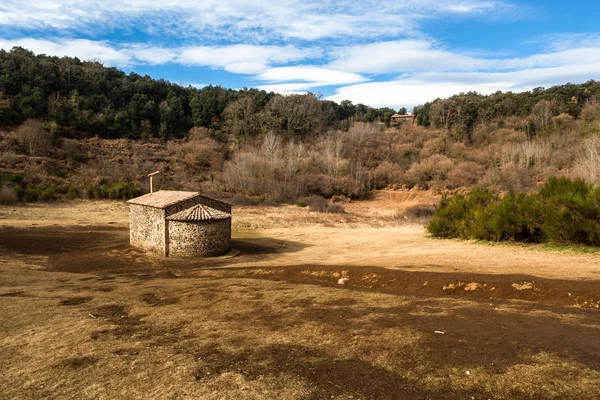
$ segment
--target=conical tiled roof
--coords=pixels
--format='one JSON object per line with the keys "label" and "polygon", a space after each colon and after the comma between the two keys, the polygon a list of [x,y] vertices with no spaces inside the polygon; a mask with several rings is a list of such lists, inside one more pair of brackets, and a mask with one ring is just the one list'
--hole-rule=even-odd
{"label": "conical tiled roof", "polygon": [[217,220],[229,218],[231,217],[231,214],[222,211],[200,204],[194,206],[174,214],[168,217],[167,216],[167,220],[176,221],[196,221]]}

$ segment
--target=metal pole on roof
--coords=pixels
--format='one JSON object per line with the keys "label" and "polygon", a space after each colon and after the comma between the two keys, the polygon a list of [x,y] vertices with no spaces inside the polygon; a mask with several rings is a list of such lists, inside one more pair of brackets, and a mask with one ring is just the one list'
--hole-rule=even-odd
{"label": "metal pole on roof", "polygon": [[160,174],[160,171],[158,171],[148,174],[148,176],[150,179],[150,193],[153,193],[153,176]]}

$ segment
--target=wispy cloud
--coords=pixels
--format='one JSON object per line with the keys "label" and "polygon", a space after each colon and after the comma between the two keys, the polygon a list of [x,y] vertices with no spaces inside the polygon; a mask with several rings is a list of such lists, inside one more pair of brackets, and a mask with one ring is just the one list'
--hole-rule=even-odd
{"label": "wispy cloud", "polygon": [[343,36],[354,39],[420,34],[419,23],[440,16],[456,14],[484,18],[488,15],[504,15],[514,7],[500,1],[464,0],[406,0],[394,2],[383,2],[376,0],[348,0],[343,2],[334,0],[228,0],[204,0],[200,1],[170,0],[151,2],[138,0],[128,1],[109,0],[97,1],[63,0],[4,0],[0,6],[0,26],[33,29],[67,30],[86,33],[135,28],[150,32],[172,33],[172,37],[179,35],[198,36],[218,42],[225,40],[240,43],[291,38],[310,40]]}
{"label": "wispy cloud", "polygon": [[321,56],[322,52],[319,48],[308,48],[300,49],[294,46],[289,45],[283,46],[270,46],[250,45],[238,44],[240,45],[220,46],[198,46],[181,48],[177,50],[178,55],[172,60],[185,65],[206,66],[225,69],[230,72],[241,74],[255,74],[260,73],[268,69],[269,65],[279,65],[303,60],[309,58],[316,58]]}
{"label": "wispy cloud", "polygon": [[267,83],[259,85],[259,88],[269,91],[273,91],[281,93],[294,93],[306,91],[320,87],[352,84],[366,81],[367,79],[359,74],[314,66],[307,66],[302,65],[298,66],[280,67],[268,69],[256,77],[259,81],[263,81]]}
{"label": "wispy cloud", "polygon": [[401,40],[371,43],[362,45],[343,47],[332,50],[331,55],[334,60],[329,65],[333,68],[349,71],[376,74],[411,71],[440,70],[470,70],[484,68],[488,65],[488,61],[448,51],[435,46],[434,42],[430,40],[410,40]]}
{"label": "wispy cloud", "polygon": [[322,56],[322,50],[318,48],[308,48],[300,49],[291,45],[282,46],[254,45],[204,46],[193,46],[168,48],[135,43],[122,44],[105,41],[93,41],[85,39],[66,39],[46,40],[30,38],[12,40],[0,40],[0,48],[8,50],[15,46],[20,46],[28,49],[37,54],[77,57],[83,60],[97,60],[111,66],[126,67],[142,64],[158,65],[172,63],[190,66],[201,66],[224,70],[238,74],[259,74],[274,66],[300,61],[309,58],[317,58]]}
{"label": "wispy cloud", "polygon": [[362,103],[377,107],[390,106],[397,108],[403,106],[411,107],[438,98],[448,97],[463,92],[475,91],[482,94],[490,94],[500,90],[518,92],[530,90],[536,87],[545,87],[572,82],[584,82],[594,77],[600,77],[600,62],[577,64],[557,67],[524,69],[508,72],[426,72],[414,74],[408,77],[401,77],[391,80],[344,86],[337,89],[335,94],[328,98],[337,102],[348,99],[356,103]]}
{"label": "wispy cloud", "polygon": [[559,50],[546,52],[518,58],[494,57],[477,57],[448,50],[437,45],[433,40],[415,40],[409,39],[384,42],[379,42],[362,45],[343,47],[332,50],[330,54],[333,59],[328,66],[332,68],[352,72],[378,74],[393,73],[411,73],[427,71],[502,71],[529,68],[551,67],[582,64],[600,61],[600,41],[596,43],[590,41],[578,43],[579,48],[573,42],[571,47],[565,50],[562,45]]}
{"label": "wispy cloud", "polygon": [[85,39],[66,39],[48,40],[28,38],[15,40],[8,40],[0,39],[0,48],[9,50],[13,47],[18,46],[25,48],[32,51],[37,54],[43,54],[55,56],[61,56],[76,57],[82,60],[97,60],[112,66],[126,66],[133,63],[132,55],[125,51],[116,49],[105,41],[93,41]]}

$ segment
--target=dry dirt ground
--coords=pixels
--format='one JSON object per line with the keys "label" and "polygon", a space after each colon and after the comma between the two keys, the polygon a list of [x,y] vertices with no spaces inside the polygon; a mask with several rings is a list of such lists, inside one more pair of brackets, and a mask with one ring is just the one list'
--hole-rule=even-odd
{"label": "dry dirt ground", "polygon": [[348,215],[321,215],[296,207],[235,207],[233,247],[240,251],[239,256],[198,260],[161,258],[128,247],[127,207],[121,202],[78,202],[0,208],[0,399],[151,399],[600,399],[600,254],[538,247],[435,240],[427,237],[422,226],[407,224],[395,211],[408,205],[436,200],[430,193],[380,193],[373,200],[345,204]]}

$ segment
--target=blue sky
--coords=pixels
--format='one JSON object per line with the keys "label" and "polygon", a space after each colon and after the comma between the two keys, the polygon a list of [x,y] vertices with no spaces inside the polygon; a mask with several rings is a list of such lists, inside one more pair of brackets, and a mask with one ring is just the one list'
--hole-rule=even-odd
{"label": "blue sky", "polygon": [[257,87],[285,94],[311,91],[338,102],[345,99],[378,107],[409,108],[433,99],[471,90],[486,94],[501,90],[523,91],[536,87],[600,79],[600,3],[595,1],[400,0],[390,1],[358,0],[165,0],[159,1],[3,0],[0,4],[0,47],[7,50],[19,44],[39,54],[78,57],[83,60],[93,59],[121,69],[198,87],[210,84],[233,88]]}

